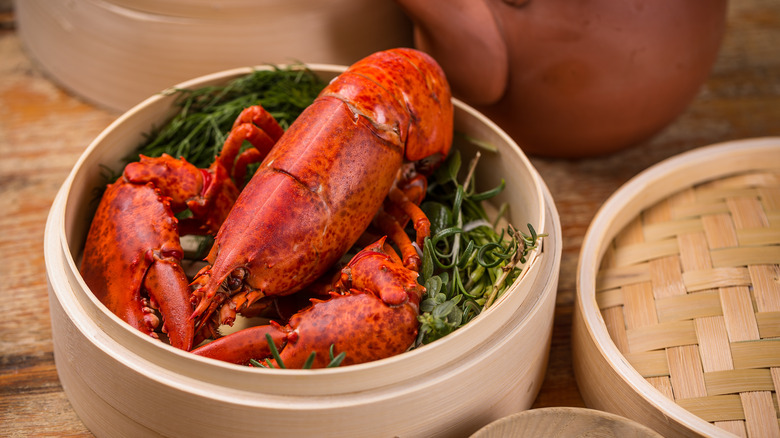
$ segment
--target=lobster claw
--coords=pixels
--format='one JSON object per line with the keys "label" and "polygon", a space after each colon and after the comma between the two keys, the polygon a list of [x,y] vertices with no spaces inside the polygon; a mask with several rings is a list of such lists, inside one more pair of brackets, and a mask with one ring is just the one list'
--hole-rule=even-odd
{"label": "lobster claw", "polygon": [[[316,353],[312,365],[313,369],[328,366],[330,352],[345,352],[344,364],[354,364],[372,361],[402,353],[410,347],[417,336],[418,326],[419,302],[426,289],[417,283],[418,272],[407,269],[383,237],[355,255],[332,286],[331,297],[325,300],[311,299],[311,305],[292,316],[286,325],[272,324],[244,329],[194,349],[194,354],[239,364],[247,364],[251,359],[264,360],[270,357],[270,346],[265,335],[270,335],[279,352],[283,365],[288,368],[302,368],[312,352]],[[275,360],[271,365],[278,366]]]}
{"label": "lobster claw", "polygon": [[[128,164],[116,182],[108,186],[95,213],[87,238],[80,270],[85,281],[97,298],[116,315],[135,328],[154,337],[162,316],[162,329],[174,347],[190,350],[198,338],[206,336],[190,317],[192,310],[189,282],[181,265],[183,253],[180,243],[180,234],[216,234],[240,193],[230,175],[242,184],[247,164],[262,158],[284,131],[263,107],[255,106],[242,111],[216,160],[208,169],[200,169],[183,159],[176,159],[166,154],[159,157],[140,156],[140,161]],[[188,209],[192,217],[179,221],[173,214]],[[254,147],[240,153],[244,140],[248,140]]]}
{"label": "lobster claw", "polygon": [[[183,252],[179,242],[176,220],[171,210],[169,199],[161,196],[152,184],[138,185],[126,182],[120,177],[119,181],[110,185],[106,191],[90,228],[90,235],[95,237],[87,239],[81,267],[82,276],[97,298],[115,314],[140,331],[156,337],[155,330],[160,324],[157,309],[163,317],[163,331],[167,331],[172,346],[186,350],[192,349],[194,325],[187,320],[190,311],[188,281],[180,265]],[[129,210],[134,214],[122,214]]]}

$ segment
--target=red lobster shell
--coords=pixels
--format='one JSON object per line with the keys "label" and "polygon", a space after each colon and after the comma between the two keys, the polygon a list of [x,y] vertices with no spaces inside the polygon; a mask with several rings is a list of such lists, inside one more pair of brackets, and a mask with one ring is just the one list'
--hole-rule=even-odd
{"label": "red lobster shell", "polygon": [[[288,295],[304,289],[318,279],[354,245],[370,225],[393,240],[402,253],[403,262],[381,238],[378,249],[361,251],[354,260],[363,259],[361,266],[378,257],[385,261],[370,264],[399,278],[416,278],[420,259],[402,227],[411,217],[420,243],[428,233],[428,221],[417,206],[425,193],[425,176],[445,158],[452,144],[453,110],[449,86],[440,67],[430,56],[412,49],[394,49],[367,56],[333,80],[282,136],[276,123],[259,106],[247,109],[237,122],[220,156],[208,170],[196,169],[184,161],[166,157],[131,164],[103,198],[89,233],[81,271],[90,288],[113,312],[141,330],[151,334],[157,323],[152,308],[159,308],[173,345],[188,350],[202,337],[215,336],[218,324],[232,324],[237,312],[245,311],[258,300]],[[343,324],[369,324],[340,316],[348,302],[353,314],[364,312],[377,316],[391,312],[416,313],[423,287],[415,284],[404,289],[403,295],[358,286],[373,274],[363,273],[333,283],[329,300],[318,300],[301,314],[309,321],[316,313],[317,325],[344,336],[339,347],[357,352],[357,341],[348,334],[359,332]],[[187,287],[181,268],[180,232],[216,232],[215,243],[207,257],[208,264]],[[259,169],[239,195],[227,176],[237,161],[236,174],[242,175],[247,160],[264,158]],[[386,332],[373,334],[395,338],[407,347],[417,330],[416,318],[404,318],[403,328],[380,324]],[[290,355],[303,337],[293,323],[304,317],[296,315],[282,332]],[[188,204],[196,215],[194,222],[179,223],[171,212]],[[236,159],[239,144],[249,138],[258,148]],[[377,359],[397,350],[355,355],[352,362]],[[329,345],[319,345],[308,331],[305,347],[323,352]],[[127,177],[132,165],[153,175],[134,179]],[[219,340],[219,344],[234,349],[233,341]],[[379,302],[386,310],[377,311]]]}

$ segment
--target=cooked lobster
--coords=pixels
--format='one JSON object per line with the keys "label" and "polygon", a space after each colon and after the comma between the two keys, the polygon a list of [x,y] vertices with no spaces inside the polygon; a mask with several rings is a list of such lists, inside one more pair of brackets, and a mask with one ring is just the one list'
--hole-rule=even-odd
{"label": "cooked lobster", "polygon": [[[123,317],[133,307],[135,326],[152,327],[147,307],[158,305],[172,344],[190,350],[187,338],[218,337],[217,326],[233,323],[236,313],[248,311],[253,304],[300,291],[319,278],[352,247],[371,225],[377,235],[388,235],[402,254],[394,257],[382,239],[356,256],[346,272],[353,272],[356,266],[374,266],[404,279],[416,278],[420,257],[402,227],[411,218],[420,244],[428,233],[429,222],[418,206],[425,192],[425,176],[447,156],[453,137],[453,110],[449,86],[439,66],[429,56],[411,49],[394,49],[367,56],[332,81],[269,150],[258,146],[235,166],[243,172],[245,161],[264,159],[225,217],[228,208],[209,208],[204,217],[194,213],[195,226],[179,227],[170,212],[150,214],[174,205],[164,187],[176,185],[178,177],[164,176],[152,182],[123,180],[114,185],[132,185],[135,193],[145,186],[157,193],[156,199],[128,207],[99,208],[88,238],[82,270],[91,289],[116,313]],[[369,321],[343,318],[343,312],[358,314],[364,311],[385,319],[386,313],[415,311],[421,288],[417,283],[401,305],[397,293],[354,286],[355,276],[334,283],[329,300],[319,300],[292,318],[287,326],[273,326],[277,341],[286,340],[289,359],[294,366],[299,353],[291,346],[323,352],[333,343],[349,353],[351,363],[376,359],[387,353],[361,359],[356,342],[348,337]],[[160,276],[159,271],[174,270],[181,255],[177,231],[212,231],[220,224],[204,267],[187,288],[178,272],[176,282]],[[187,171],[207,176],[205,185],[229,183],[221,177],[231,169],[238,150],[226,147],[208,171]],[[170,224],[152,240],[124,225],[119,232],[128,236],[117,244],[117,232],[108,233],[104,230],[119,228],[115,223],[143,220],[150,230],[162,222]],[[386,333],[408,346],[417,329],[416,317]],[[339,342],[329,337],[316,336],[296,325],[313,320],[327,332],[343,336]],[[240,343],[233,334],[207,345],[228,346],[226,352]],[[139,299],[135,283],[149,291],[150,300]],[[204,189],[189,192],[202,205]],[[176,300],[176,311],[170,311],[161,303]],[[368,297],[382,297],[383,311]],[[121,265],[122,274],[105,274]],[[133,292],[126,291],[130,279],[134,279]],[[123,287],[110,287],[114,278]],[[117,193],[114,199],[130,196]]]}

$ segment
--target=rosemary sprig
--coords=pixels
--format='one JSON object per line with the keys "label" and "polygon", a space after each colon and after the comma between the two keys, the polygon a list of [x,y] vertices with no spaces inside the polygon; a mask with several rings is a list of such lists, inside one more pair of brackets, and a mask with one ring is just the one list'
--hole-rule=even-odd
{"label": "rosemary sprig", "polygon": [[[429,343],[446,335],[469,322],[499,298],[521,272],[520,265],[524,263],[529,252],[536,248],[540,236],[529,223],[529,234],[520,233],[510,225],[502,229],[497,229],[498,217],[491,223],[482,203],[500,193],[504,188],[503,180],[496,188],[483,192],[475,192],[474,173],[480,154],[478,153],[471,162],[462,183],[458,180],[461,164],[459,152],[455,150],[429,183],[428,197],[421,206],[431,221],[431,237],[426,239],[423,250],[423,260],[420,279],[427,291],[421,305],[420,326],[417,345]],[[499,208],[499,214],[504,214],[506,206]]]}
{"label": "rosemary sprig", "polygon": [[256,70],[249,74],[238,78],[223,86],[208,86],[195,89],[172,89],[167,92],[176,95],[175,105],[180,109],[173,118],[147,136],[146,140],[139,148],[140,153],[149,156],[159,156],[166,152],[175,157],[185,156],[188,161],[201,168],[208,167],[219,152],[236,118],[245,107],[260,104],[275,117],[285,130],[305,108],[311,104],[326,83],[310,70],[301,65],[283,67],[273,66],[267,70]]}

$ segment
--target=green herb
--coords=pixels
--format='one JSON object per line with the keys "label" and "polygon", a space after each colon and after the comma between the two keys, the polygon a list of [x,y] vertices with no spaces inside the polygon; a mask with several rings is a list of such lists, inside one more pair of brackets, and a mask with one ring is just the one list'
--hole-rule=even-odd
{"label": "green herb", "polygon": [[480,153],[472,161],[462,184],[458,180],[461,164],[460,153],[455,150],[429,183],[428,196],[421,206],[431,220],[431,237],[425,240],[420,281],[426,288],[427,292],[421,304],[420,326],[417,345],[429,343],[450,333],[470,321],[499,298],[507,288],[521,272],[519,265],[525,263],[528,253],[536,247],[540,236],[528,223],[529,235],[519,232],[509,225],[497,232],[497,224],[506,210],[503,205],[494,221],[490,221],[482,202],[499,194],[504,188],[504,181],[493,189],[477,193],[474,188],[474,172]]}
{"label": "green herb", "polygon": [[177,96],[175,105],[180,109],[171,120],[150,134],[140,148],[139,153],[149,156],[159,156],[166,152],[175,157],[182,156],[198,167],[207,168],[221,149],[234,121],[244,108],[259,104],[275,117],[285,130],[305,108],[311,104],[326,83],[310,70],[300,65],[286,67],[273,66],[267,70],[256,70],[249,74],[238,78],[223,86],[210,86],[193,89],[173,89],[167,92]]}
{"label": "green herb", "polygon": [[[276,362],[278,367],[282,369],[287,369],[283,362],[270,334],[266,333],[266,337],[272,356]],[[342,363],[346,356],[346,352],[342,352],[338,355],[334,356],[334,346],[332,343],[329,349],[329,355],[330,361],[326,368],[337,367]],[[250,364],[256,367],[271,368],[276,368],[270,360],[271,359],[265,359],[265,363],[257,361],[256,359],[249,359]],[[303,365],[301,369],[311,369],[314,360],[316,356],[316,351],[312,351]]]}

